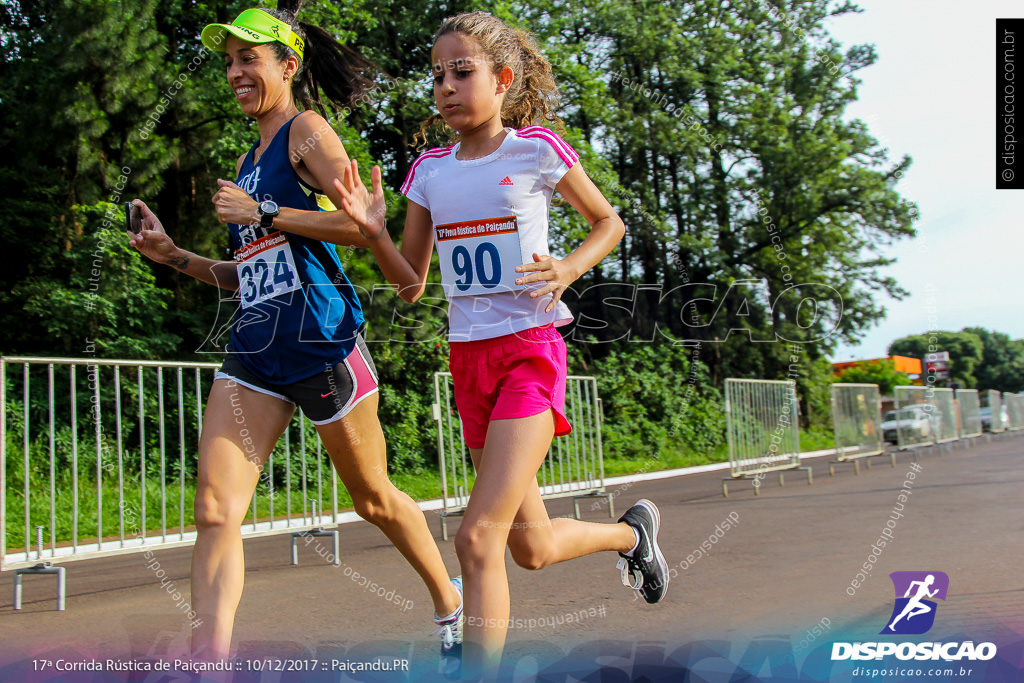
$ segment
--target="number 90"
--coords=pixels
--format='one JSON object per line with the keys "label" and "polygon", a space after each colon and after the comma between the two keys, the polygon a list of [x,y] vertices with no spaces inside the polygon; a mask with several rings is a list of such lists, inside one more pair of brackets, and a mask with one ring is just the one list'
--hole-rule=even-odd
{"label": "number 90", "polygon": [[457,288],[461,291],[465,291],[474,285],[474,266],[479,283],[485,288],[489,289],[497,286],[501,278],[500,261],[498,249],[495,245],[489,242],[481,242],[476,248],[472,259],[468,248],[462,245],[456,246],[452,252],[452,265],[459,278],[455,283]]}

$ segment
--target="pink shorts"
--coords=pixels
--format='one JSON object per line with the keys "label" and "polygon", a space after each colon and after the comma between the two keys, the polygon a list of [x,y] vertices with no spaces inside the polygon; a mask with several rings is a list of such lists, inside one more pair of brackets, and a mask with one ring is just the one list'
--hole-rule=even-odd
{"label": "pink shorts", "polygon": [[453,376],[455,397],[467,446],[474,449],[483,448],[490,420],[522,418],[537,415],[550,409],[554,411],[556,436],[568,435],[573,429],[564,415],[567,373],[566,348],[563,338],[551,324],[495,338],[450,344],[450,370]]}

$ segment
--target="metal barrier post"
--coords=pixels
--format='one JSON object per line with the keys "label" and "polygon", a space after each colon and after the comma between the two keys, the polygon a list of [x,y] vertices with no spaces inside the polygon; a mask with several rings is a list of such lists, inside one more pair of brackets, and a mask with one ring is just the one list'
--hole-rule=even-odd
{"label": "metal barrier post", "polygon": [[1013,432],[1024,430],[1024,394],[1015,394],[1007,392],[1002,395],[1004,401],[1007,409],[1007,430]]}
{"label": "metal barrier post", "polygon": [[442,509],[440,516],[442,535],[443,540],[448,540],[447,517],[463,515],[468,502],[469,482],[470,473],[466,460],[466,446],[462,436],[461,423],[457,416],[453,398],[453,383],[450,373],[434,373],[435,401],[432,407],[432,415],[437,422],[438,434],[438,454],[442,483]]}
{"label": "metal barrier post", "polygon": [[779,485],[784,485],[784,474],[786,470],[798,469],[806,472],[809,486],[814,481],[811,467],[801,467],[795,384],[794,380],[762,380],[727,378],[725,385],[725,404],[731,476],[722,479],[723,496],[728,497],[728,482],[738,479],[753,480],[755,495],[759,495],[760,481],[769,472],[779,472]]}
{"label": "metal barrier post", "polygon": [[962,438],[974,438],[982,435],[982,429],[979,391],[972,389],[961,389],[954,391],[960,420],[960,434]]}
{"label": "metal barrier post", "polygon": [[336,567],[340,565],[340,548],[339,531],[336,529],[326,531],[320,523],[319,504],[318,499],[309,499],[311,506],[312,521],[313,525],[311,528],[303,531],[291,533],[291,565],[298,565],[297,541],[299,537],[331,537],[333,546],[333,563]]}
{"label": "metal barrier post", "polygon": [[986,393],[988,400],[988,406],[991,414],[989,431],[993,434],[997,434],[1001,433],[1005,430],[1006,426],[1003,419],[1003,409],[1001,397],[1001,393],[996,390],[988,390]]}
{"label": "metal barrier post", "polygon": [[66,598],[66,580],[64,567],[54,567],[51,562],[41,561],[43,545],[43,526],[38,525],[35,527],[37,544],[37,560],[40,560],[34,567],[25,567],[15,570],[14,583],[14,593],[13,598],[15,610],[20,610],[22,606],[22,576],[27,574],[40,575],[57,575],[57,611],[65,611]]}
{"label": "metal barrier post", "polygon": [[[871,457],[885,454],[885,450],[881,426],[879,385],[869,384],[835,383],[831,388],[833,421],[837,459],[829,464],[829,474],[834,477],[835,465],[846,462],[853,462],[855,474],[859,475],[859,463],[862,458],[870,469]],[[890,464],[895,468],[895,455],[890,453]]]}

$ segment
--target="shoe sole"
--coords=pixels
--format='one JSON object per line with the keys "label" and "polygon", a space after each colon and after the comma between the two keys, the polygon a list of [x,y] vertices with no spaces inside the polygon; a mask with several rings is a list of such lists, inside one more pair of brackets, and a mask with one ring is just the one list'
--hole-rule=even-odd
{"label": "shoe sole", "polygon": [[667,563],[661,551],[657,538],[660,530],[660,512],[655,504],[647,499],[641,499],[634,505],[643,507],[650,513],[653,520],[653,531],[651,541],[657,563],[663,574],[664,579],[663,590],[661,597],[657,602],[661,601],[667,593],[667,588],[669,581],[669,571]]}

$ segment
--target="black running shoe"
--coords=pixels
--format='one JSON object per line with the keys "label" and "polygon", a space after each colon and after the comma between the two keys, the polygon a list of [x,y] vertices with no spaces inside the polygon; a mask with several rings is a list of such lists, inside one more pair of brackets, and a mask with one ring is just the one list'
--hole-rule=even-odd
{"label": "black running shoe", "polygon": [[656,505],[649,500],[641,499],[621,516],[618,522],[624,522],[638,531],[639,542],[631,558],[622,553],[617,564],[624,585],[638,591],[648,603],[654,604],[662,600],[666,592],[669,579],[669,573],[667,563],[658,545],[657,538],[660,526],[660,514]]}

